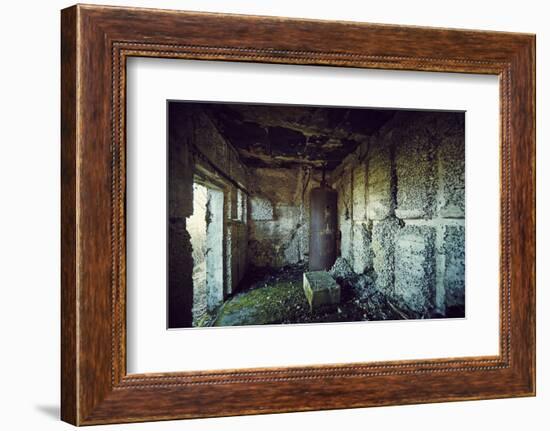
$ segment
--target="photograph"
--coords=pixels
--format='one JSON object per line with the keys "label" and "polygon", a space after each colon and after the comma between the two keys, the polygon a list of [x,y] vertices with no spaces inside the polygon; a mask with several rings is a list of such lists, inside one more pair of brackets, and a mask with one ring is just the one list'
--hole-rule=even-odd
{"label": "photograph", "polygon": [[[550,382],[544,364],[544,302],[539,302],[541,234],[536,222],[546,206],[536,199],[541,159],[535,143],[549,113],[544,108],[544,54],[550,31],[539,1],[510,5],[465,1],[451,13],[436,2],[316,3],[281,0],[274,2],[162,2],[119,0],[104,5],[37,2],[32,12],[15,2],[6,7],[8,52],[5,101],[15,120],[5,121],[6,148],[22,157],[6,156],[5,189],[17,199],[6,205],[7,265],[5,327],[17,354],[5,355],[10,403],[5,429],[61,429],[70,425],[154,429],[328,429],[369,427],[389,429],[476,428],[481,417],[500,430],[522,429],[526,418],[543,423],[549,399],[539,388]],[[18,252],[22,265],[11,263]]]}
{"label": "photograph", "polygon": [[330,106],[167,100],[167,290],[167,329],[289,324],[307,324],[420,319],[465,318],[465,112],[368,107]]}

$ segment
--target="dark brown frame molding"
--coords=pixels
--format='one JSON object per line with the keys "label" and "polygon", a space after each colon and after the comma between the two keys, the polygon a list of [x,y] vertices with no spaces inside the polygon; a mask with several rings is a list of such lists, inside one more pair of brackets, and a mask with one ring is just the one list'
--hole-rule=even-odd
{"label": "dark brown frame molding", "polygon": [[[535,395],[535,35],[414,27],[159,10],[77,5],[62,11],[61,40],[62,234],[61,419],[76,425],[328,409],[525,396]],[[125,133],[126,59],[131,56],[336,66],[384,69],[492,74],[500,76],[501,133],[500,354],[494,357],[466,357],[429,360],[256,369],[128,375],[126,371],[125,282]]]}

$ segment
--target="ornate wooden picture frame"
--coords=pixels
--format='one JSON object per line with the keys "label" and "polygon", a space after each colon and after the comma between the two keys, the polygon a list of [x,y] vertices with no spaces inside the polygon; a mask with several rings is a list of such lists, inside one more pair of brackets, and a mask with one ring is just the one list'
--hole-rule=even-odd
{"label": "ornate wooden picture frame", "polygon": [[[535,395],[535,35],[340,22],[78,5],[62,11],[61,43],[62,199],[62,346],[61,417],[66,422],[81,425],[404,404],[526,396]],[[491,74],[500,77],[500,177],[500,352],[499,356],[447,358],[439,359],[215,371],[132,374],[126,373],[126,268],[125,245],[126,137],[125,132],[126,60],[132,56],[305,65],[326,65],[358,68]]]}

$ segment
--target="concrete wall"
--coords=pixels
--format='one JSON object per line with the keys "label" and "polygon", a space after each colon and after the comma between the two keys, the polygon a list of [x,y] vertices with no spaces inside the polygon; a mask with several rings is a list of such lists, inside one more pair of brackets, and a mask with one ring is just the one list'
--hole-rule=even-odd
{"label": "concrete wall", "polygon": [[226,261],[227,267],[225,271],[226,281],[226,290],[228,294],[233,293],[244,276],[248,263],[248,239],[247,216],[248,196],[243,190],[239,189],[234,186],[230,186],[228,196],[228,201],[226,209],[226,220],[225,241]]}
{"label": "concrete wall", "polygon": [[248,172],[246,168],[240,161],[238,154],[231,145],[227,143],[207,115],[203,114],[199,107],[193,116],[193,141],[196,148],[200,153],[199,157],[195,157],[195,171],[209,182],[222,188],[224,195],[224,227],[223,231],[224,243],[224,273],[225,277],[224,286],[225,296],[233,292],[245,273],[247,262],[247,254],[248,232],[246,225],[247,220],[245,207],[247,199],[246,192],[248,184]]}
{"label": "concrete wall", "polygon": [[[386,294],[396,305],[417,317],[461,314],[464,305],[464,114],[411,112],[400,112],[370,139],[358,146],[330,175],[330,183],[338,192],[338,222],[341,233],[340,252],[356,273],[368,274],[378,289]],[[321,173],[310,168],[257,168],[248,170],[240,162],[235,150],[224,140],[208,117],[199,111],[175,110],[171,115],[179,124],[175,131],[170,128],[170,265],[180,268],[170,277],[170,285],[185,286],[192,267],[189,238],[185,229],[185,218],[192,213],[192,188],[193,174],[224,191],[224,240],[223,245],[224,295],[232,293],[244,274],[248,264],[259,267],[280,267],[308,262],[309,211],[309,195],[312,188],[318,185]],[[188,301],[186,289],[170,291],[177,308]]]}
{"label": "concrete wall", "polygon": [[[199,106],[171,103],[169,107],[169,283],[169,327],[191,326],[192,282],[191,276],[193,268],[192,248],[189,235],[186,229],[186,218],[193,214],[193,180],[198,180],[208,187],[223,192],[222,204],[223,208],[222,244],[223,250],[219,258],[224,262],[215,262],[216,268],[223,268],[222,295],[219,291],[213,291],[209,298],[209,306],[214,307],[220,303],[224,297],[232,293],[246,271],[248,234],[246,226],[246,214],[243,210],[247,197],[248,173],[234,149],[224,140],[208,117],[204,114]],[[220,280],[209,280],[219,285]]]}
{"label": "concrete wall", "polygon": [[412,111],[399,113],[368,141],[362,144],[331,173],[332,186],[339,192],[338,209],[341,234],[341,254],[350,264],[356,273],[366,273],[372,275],[377,288],[388,295],[398,305],[418,317],[426,317],[438,314],[450,316],[461,313],[464,307],[464,115],[455,113],[429,113]]}
{"label": "concrete wall", "polygon": [[194,163],[190,147],[189,130],[189,118],[183,110],[177,109],[175,105],[171,105],[168,113],[169,117],[168,174],[168,283],[168,326],[172,328],[191,326],[193,319],[192,311],[193,297],[192,281],[193,264],[191,238],[186,228],[186,218],[193,214],[193,179]]}
{"label": "concrete wall", "polygon": [[303,262],[307,262],[309,241],[309,193],[312,188],[318,185],[319,177],[312,180],[313,170],[306,168],[257,168],[250,170],[251,178],[255,178],[251,185],[249,228],[249,262],[253,265],[259,267],[280,267]]}
{"label": "concrete wall", "polygon": [[[224,192],[221,190],[210,188],[208,192],[206,215],[206,300],[208,310],[213,310],[224,301],[224,232],[225,228],[224,219]],[[197,292],[197,286],[193,286],[195,295]]]}

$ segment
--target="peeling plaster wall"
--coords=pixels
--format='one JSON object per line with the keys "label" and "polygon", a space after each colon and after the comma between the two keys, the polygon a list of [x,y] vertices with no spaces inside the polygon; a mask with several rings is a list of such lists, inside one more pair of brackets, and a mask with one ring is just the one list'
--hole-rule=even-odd
{"label": "peeling plaster wall", "polygon": [[341,255],[348,261],[356,273],[366,273],[373,276],[377,288],[387,294],[399,306],[418,317],[461,315],[464,309],[464,170],[464,115],[460,113],[434,113],[409,111],[398,113],[367,141],[358,146],[331,174],[331,184],[338,192],[339,228],[342,236],[340,246]]}
{"label": "peeling plaster wall", "polygon": [[251,177],[255,179],[251,184],[249,231],[249,262],[253,265],[259,267],[281,267],[302,262],[307,262],[309,242],[309,194],[311,189],[319,184],[319,178],[312,179],[312,170],[301,168],[257,168],[250,171]]}

